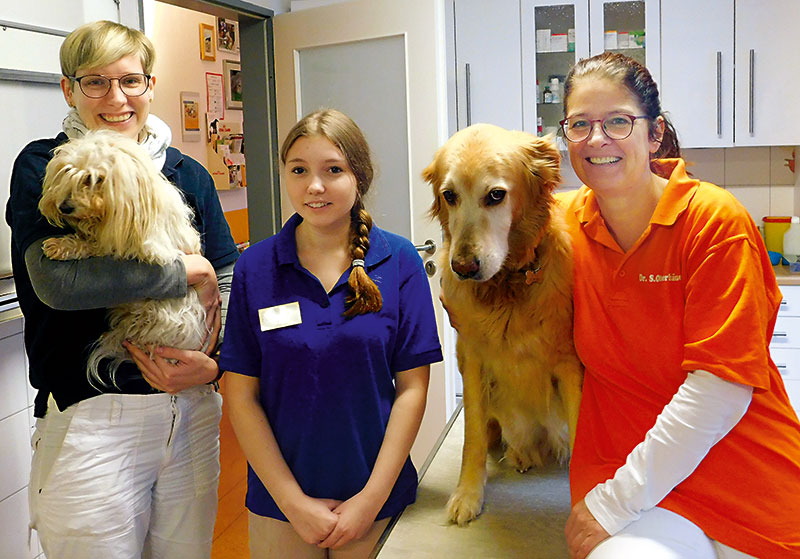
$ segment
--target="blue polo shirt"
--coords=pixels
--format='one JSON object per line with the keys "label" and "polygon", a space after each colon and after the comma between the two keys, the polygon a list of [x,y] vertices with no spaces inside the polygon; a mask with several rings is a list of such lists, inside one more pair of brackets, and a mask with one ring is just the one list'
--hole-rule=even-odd
{"label": "blue polo shirt", "polygon": [[[284,459],[304,492],[311,497],[346,500],[363,489],[375,463],[384,436],[395,394],[394,374],[442,360],[429,284],[419,256],[410,241],[373,226],[370,235],[370,248],[365,259],[367,272],[382,292],[383,306],[379,312],[344,318],[349,268],[330,292],[326,292],[319,280],[300,265],[296,252],[295,231],[302,218],[295,213],[278,234],[247,248],[236,264],[226,322],[226,334],[220,359],[220,369],[260,378],[260,398]],[[416,499],[417,473],[409,457],[377,519],[394,516]],[[246,507],[255,514],[287,520],[249,465]],[[268,320],[264,331],[258,310],[282,308],[295,302],[299,304],[299,323],[277,327],[281,320]],[[296,307],[289,322],[297,322]]]}

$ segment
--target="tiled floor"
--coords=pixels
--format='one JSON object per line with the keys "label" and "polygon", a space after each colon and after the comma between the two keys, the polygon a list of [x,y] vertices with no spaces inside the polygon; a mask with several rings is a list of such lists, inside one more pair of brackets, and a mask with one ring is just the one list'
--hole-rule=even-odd
{"label": "tiled floor", "polygon": [[[246,486],[246,460],[238,444],[227,414],[227,406],[223,403],[223,416],[220,427],[221,432],[220,436],[221,446],[220,456],[221,470],[219,489],[219,502],[212,551],[212,559],[249,559],[247,528],[247,512],[244,505]],[[224,397],[224,376],[221,383],[221,390]]]}

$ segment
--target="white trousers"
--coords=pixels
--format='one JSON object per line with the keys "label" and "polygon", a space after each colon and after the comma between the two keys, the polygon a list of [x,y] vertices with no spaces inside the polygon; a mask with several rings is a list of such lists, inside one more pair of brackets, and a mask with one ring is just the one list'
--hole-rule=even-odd
{"label": "white trousers", "polygon": [[208,385],[185,390],[178,394],[128,395],[105,394],[77,403],[60,413],[51,397],[46,417],[38,420],[32,441],[34,451],[29,492],[31,528],[36,529],[47,558],[59,559],[209,559],[216,511],[219,470],[219,423],[221,415],[221,397]]}
{"label": "white trousers", "polygon": [[586,559],[757,559],[708,538],[698,526],[681,516],[663,508],[656,507],[643,513],[640,518],[610,538],[597,545]]}

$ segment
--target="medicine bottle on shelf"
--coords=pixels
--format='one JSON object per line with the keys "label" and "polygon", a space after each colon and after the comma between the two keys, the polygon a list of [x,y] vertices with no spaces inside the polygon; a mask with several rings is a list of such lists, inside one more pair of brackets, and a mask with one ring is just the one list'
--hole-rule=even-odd
{"label": "medicine bottle on shelf", "polygon": [[791,220],[791,224],[784,234],[783,243],[783,255],[790,264],[800,261],[800,217],[796,216],[792,216]]}
{"label": "medicine bottle on shelf", "polygon": [[560,90],[561,88],[560,83],[557,77],[553,77],[550,79],[550,83],[549,87],[552,95],[552,103],[561,103],[561,95]]}
{"label": "medicine bottle on shelf", "polygon": [[543,97],[543,101],[546,105],[547,104],[553,103],[553,96],[549,85],[545,85]]}

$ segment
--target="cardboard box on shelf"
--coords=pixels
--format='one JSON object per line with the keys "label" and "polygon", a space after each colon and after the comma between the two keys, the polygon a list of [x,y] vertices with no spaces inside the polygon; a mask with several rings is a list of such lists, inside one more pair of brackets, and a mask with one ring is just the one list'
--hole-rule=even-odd
{"label": "cardboard box on shelf", "polygon": [[209,122],[207,151],[208,169],[214,181],[217,190],[228,190],[246,186],[245,156],[242,152],[243,136],[242,122],[228,122],[218,119],[214,119]]}

